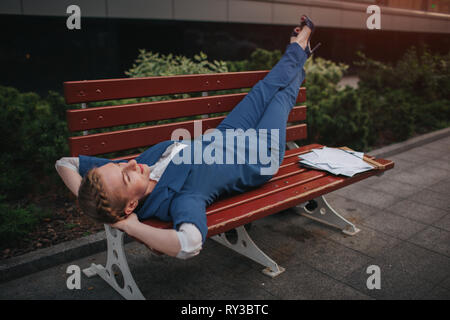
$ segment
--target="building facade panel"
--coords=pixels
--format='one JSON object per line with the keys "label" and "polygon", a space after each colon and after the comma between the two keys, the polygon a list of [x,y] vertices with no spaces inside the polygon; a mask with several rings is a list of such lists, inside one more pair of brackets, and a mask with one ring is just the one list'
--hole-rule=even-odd
{"label": "building facade panel", "polygon": [[[254,24],[297,25],[301,14],[308,14],[318,26],[336,28],[346,28],[363,30],[367,28],[366,21],[369,16],[366,12],[367,6],[378,2],[374,0],[345,1],[325,0],[176,0],[39,0],[0,0],[0,14],[15,15],[58,16],[67,16],[66,10],[69,5],[76,4],[81,8],[81,17],[140,19],[180,20],[193,21],[244,23]],[[450,33],[450,15],[446,11],[450,5],[437,5],[433,7],[431,1],[397,1],[385,0],[381,10],[381,29],[391,31],[419,32],[426,33]]]}
{"label": "building facade panel", "polygon": [[370,16],[370,14],[367,14],[366,11],[362,11],[342,10],[341,13],[341,27],[345,28],[358,29],[363,29],[367,28],[367,20]]}
{"label": "building facade panel", "polygon": [[107,11],[108,17],[115,18],[128,18],[151,19],[173,19],[173,14],[172,1],[148,0],[107,0],[108,12]]}
{"label": "building facade panel", "polygon": [[299,24],[301,15],[305,14],[309,16],[311,15],[311,8],[306,6],[294,5],[274,3],[273,8],[273,23],[281,25],[292,25],[294,26]]}
{"label": "building facade panel", "polygon": [[318,25],[316,26],[331,27],[340,27],[341,25],[341,19],[342,13],[340,9],[331,8],[315,7],[311,7],[311,11],[310,18]]}
{"label": "building facade panel", "polygon": [[186,20],[209,21],[224,22],[228,20],[228,5],[227,1],[221,0],[174,0],[174,19],[179,20]]}
{"label": "building facade panel", "polygon": [[37,1],[33,0],[22,0],[22,14],[27,15],[54,16],[64,16],[68,15],[66,12],[68,7],[71,5],[78,5],[80,9],[81,13],[81,17],[106,17],[106,3],[103,1],[79,0],[61,0],[57,1],[51,0],[41,0]]}
{"label": "building facade panel", "polygon": [[3,0],[1,1],[0,2],[0,13],[5,14],[21,14],[21,5],[20,0]]}
{"label": "building facade panel", "polygon": [[273,3],[267,2],[245,1],[241,1],[229,0],[229,11],[228,16],[229,18],[229,22],[255,23],[268,24],[272,24],[272,9]]}

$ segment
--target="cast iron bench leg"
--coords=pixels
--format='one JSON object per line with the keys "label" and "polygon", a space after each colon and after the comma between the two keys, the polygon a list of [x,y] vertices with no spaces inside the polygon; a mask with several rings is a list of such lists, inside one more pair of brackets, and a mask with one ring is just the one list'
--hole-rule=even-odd
{"label": "cast iron bench leg", "polygon": [[339,229],[344,233],[352,236],[358,233],[361,229],[356,228],[355,225],[350,222],[343,217],[338,213],[331,207],[323,196],[312,200],[307,203],[295,207],[296,212],[308,218]]}
{"label": "cast iron bench leg", "polygon": [[[297,212],[303,216],[336,228],[340,229],[344,233],[348,235],[353,235],[357,234],[360,230],[353,224],[347,220],[338,213],[331,207],[323,196],[294,207]],[[299,146],[294,142],[287,142],[288,149],[299,148]]]}
{"label": "cast iron bench leg", "polygon": [[266,276],[267,275],[274,278],[286,270],[280,266],[269,257],[255,244],[246,231],[244,226],[241,226],[235,229],[237,233],[237,239],[236,243],[231,243],[227,238],[225,233],[219,234],[210,238],[221,244],[267,267],[262,271]]}
{"label": "cast iron bench leg", "polygon": [[[107,258],[106,267],[98,264],[91,264],[90,268],[83,269],[83,273],[88,277],[98,275],[127,300],[145,300],[145,299],[134,280],[128,265],[124,249],[124,233],[118,229],[113,228],[105,224],[106,237],[107,241]],[[120,286],[116,279],[115,274],[119,270],[123,278],[123,286]]]}

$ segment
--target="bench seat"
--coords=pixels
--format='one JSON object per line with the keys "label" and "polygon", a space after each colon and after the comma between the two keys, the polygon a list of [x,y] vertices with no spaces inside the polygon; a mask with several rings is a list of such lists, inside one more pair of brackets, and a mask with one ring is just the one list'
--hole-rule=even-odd
{"label": "bench seat", "polygon": [[[325,147],[319,144],[311,144],[286,151],[284,159],[276,175],[262,186],[250,190],[244,193],[220,198],[208,207],[206,211],[207,217],[208,233],[207,237],[211,237],[277,212],[288,209],[356,182],[378,174],[384,170],[373,170],[361,173],[351,177],[336,176],[327,172],[300,167],[298,155],[308,152],[312,149]],[[172,228],[172,223],[149,218],[143,223],[160,228]],[[385,166],[385,171],[394,167],[393,161],[381,159],[375,160]]]}

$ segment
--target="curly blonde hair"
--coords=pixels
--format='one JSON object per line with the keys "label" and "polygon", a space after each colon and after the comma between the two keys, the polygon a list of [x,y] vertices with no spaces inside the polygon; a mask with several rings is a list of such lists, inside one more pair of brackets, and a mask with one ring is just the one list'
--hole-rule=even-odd
{"label": "curly blonde hair", "polygon": [[82,179],[78,193],[78,202],[79,206],[84,213],[98,222],[111,224],[123,219],[126,216],[124,212],[126,204],[126,199],[121,199],[118,195],[107,194],[101,175],[98,173],[97,168],[93,168]]}

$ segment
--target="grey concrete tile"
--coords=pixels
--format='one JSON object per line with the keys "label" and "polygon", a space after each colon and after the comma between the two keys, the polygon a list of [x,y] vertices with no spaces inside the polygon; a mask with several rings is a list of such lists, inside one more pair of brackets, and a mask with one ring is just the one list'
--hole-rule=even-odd
{"label": "grey concrete tile", "polygon": [[450,171],[450,162],[442,159],[435,159],[437,160],[433,160],[427,163],[427,165],[433,167]]}
{"label": "grey concrete tile", "polygon": [[266,224],[262,228],[256,227],[251,229],[251,236],[261,249],[284,268],[301,263],[305,263],[324,273],[329,275],[336,279],[340,279],[359,266],[367,262],[370,258],[363,254],[340,244],[326,239],[325,236],[331,233],[342,233],[334,229],[326,228],[313,221],[309,221],[301,225],[294,223]]}
{"label": "grey concrete tile", "polygon": [[450,152],[449,154],[443,155],[440,159],[440,160],[449,162],[450,160]]}
{"label": "grey concrete tile", "polygon": [[348,199],[362,203],[376,208],[381,209],[388,207],[393,204],[397,201],[396,197],[385,192],[378,190],[366,188],[355,188],[349,189],[345,191],[337,193],[339,195]]}
{"label": "grey concrete tile", "polygon": [[441,150],[447,147],[447,145],[441,141],[443,140],[441,139],[434,141],[426,144],[421,147],[428,148],[437,150]]}
{"label": "grey concrete tile", "polygon": [[349,236],[342,233],[331,233],[327,238],[366,255],[373,258],[377,257],[389,250],[401,241],[395,238],[366,227],[365,226],[357,225],[357,226],[361,231],[353,236]]}
{"label": "grey concrete tile", "polygon": [[425,205],[412,200],[411,198],[400,201],[388,209],[389,211],[394,214],[402,216],[426,224],[432,224],[444,217],[448,213],[444,210]]}
{"label": "grey concrete tile", "polygon": [[443,229],[450,232],[450,213],[449,213],[439,220],[434,223],[433,222],[433,226],[437,227],[438,228]]}
{"label": "grey concrete tile", "polygon": [[449,178],[450,178],[450,171],[439,169],[441,168],[436,168],[424,165],[425,166],[420,166],[415,168],[411,168],[406,171],[408,171],[413,173],[418,174],[428,179],[432,180],[436,183],[444,179]]}
{"label": "grey concrete tile", "polygon": [[[178,279],[178,283],[186,283],[187,296],[181,297],[178,299],[192,299],[221,300],[227,299],[234,300],[259,300],[276,299],[278,298],[266,290],[257,283],[251,280],[258,276],[262,267],[258,266],[258,270],[250,269],[247,275],[243,273],[236,273],[233,269],[223,268],[217,268],[217,263],[212,265],[206,262],[204,265],[204,270],[193,278],[188,275],[188,279],[192,280],[188,283],[185,282],[182,274]],[[225,256],[221,256],[221,260],[225,260],[230,257]],[[232,255],[238,253],[230,253]]]}
{"label": "grey concrete tile", "polygon": [[445,179],[441,180],[436,183],[426,187],[428,189],[435,192],[442,193],[443,195],[450,196],[450,179]]}
{"label": "grey concrete tile", "polygon": [[381,212],[381,211],[374,215],[370,218],[363,222],[363,225],[379,231],[388,235],[395,237],[399,239],[405,240],[409,238],[420,231],[425,229],[426,225],[412,220],[410,219],[393,214],[387,211]]}
{"label": "grey concrete tile", "polygon": [[385,177],[387,178],[373,184],[368,189],[373,189],[381,191],[389,194],[396,197],[405,198],[413,194],[418,192],[420,190],[424,188],[416,185],[407,184],[394,180],[389,179],[389,177]]}
{"label": "grey concrete tile", "polygon": [[270,293],[278,298],[285,300],[306,300],[315,299],[350,300],[354,299],[359,300],[366,300],[371,298],[368,296],[343,283],[332,278],[306,264],[300,263],[299,264],[291,266],[283,273],[274,279],[270,279],[262,275],[258,275],[258,281],[262,287]]}
{"label": "grey concrete tile", "polygon": [[357,290],[376,299],[391,300],[417,299],[423,296],[433,288],[433,284],[413,276],[405,271],[400,270],[389,264],[383,264],[383,262],[377,259],[371,261],[370,265],[377,265],[380,269],[380,289],[368,289],[367,282],[372,274],[367,272],[367,266],[364,266],[346,277],[343,282],[350,285]]}
{"label": "grey concrete tile", "polygon": [[444,194],[435,192],[427,189],[424,189],[410,196],[410,198],[419,203],[444,210],[448,212],[450,212],[450,197]]}
{"label": "grey concrete tile", "polygon": [[450,277],[448,277],[448,278],[442,281],[440,285],[440,286],[445,287],[445,288],[450,289]]}
{"label": "grey concrete tile", "polygon": [[429,226],[424,230],[418,233],[409,239],[409,241],[423,247],[450,257],[450,232],[445,230]]}
{"label": "grey concrete tile", "polygon": [[431,147],[430,144],[426,144],[412,149],[404,153],[421,156],[424,156],[429,159],[435,157],[433,158],[437,158],[444,155],[449,152],[448,148],[444,145],[440,148],[436,148],[436,146],[431,143]]}
{"label": "grey concrete tile", "polygon": [[394,168],[391,170],[386,172],[385,175],[385,176],[389,176],[390,173],[394,172],[401,171],[417,166],[417,163],[413,161],[409,161],[408,159],[404,159],[403,157],[399,157],[396,155],[392,156],[390,156],[389,159],[390,160],[394,161]]}
{"label": "grey concrete tile", "polygon": [[439,171],[439,169],[435,169],[433,173],[436,175],[432,176],[428,174],[421,172],[413,172],[410,168],[408,170],[396,172],[390,175],[389,179],[415,186],[424,188],[429,186],[438,182],[443,179],[441,172],[439,172],[439,176],[436,172],[436,170]]}
{"label": "grey concrete tile", "polygon": [[88,278],[81,274],[80,289],[69,290],[66,283],[68,276],[66,270],[69,265],[77,265],[82,269],[88,267],[92,263],[99,263],[103,264],[106,258],[105,252],[91,256],[88,258],[76,260],[70,263],[63,264],[35,273],[30,274],[24,277],[0,284],[0,299],[29,300],[37,299],[48,300],[78,300],[82,299],[113,300],[121,300],[122,298],[118,293],[99,277]]}
{"label": "grey concrete tile", "polygon": [[[428,153],[434,153],[431,151],[427,152],[422,148],[415,148],[402,153],[396,155],[397,158],[409,161],[414,162],[418,165],[422,165],[430,159],[430,154]],[[435,151],[440,157],[441,153],[439,151]]]}
{"label": "grey concrete tile", "polygon": [[439,150],[447,150],[447,152],[450,151],[450,144],[446,142],[449,141],[450,141],[448,138],[443,138],[429,143],[423,146],[423,147],[428,148]]}
{"label": "grey concrete tile", "polygon": [[391,265],[400,270],[408,273],[415,277],[432,283],[437,285],[450,276],[450,258],[408,242],[402,242],[379,257],[382,262],[387,265]]}
{"label": "grey concrete tile", "polygon": [[436,286],[428,292],[423,295],[420,299],[427,300],[450,300],[450,290],[446,288],[440,286]]}
{"label": "grey concrete tile", "polygon": [[370,259],[370,258],[356,251],[334,242],[323,239],[320,239],[315,241],[314,245],[305,246],[304,244],[298,245],[294,243],[295,254],[291,256],[292,262],[305,263],[317,270],[318,270],[336,279],[341,279],[358,267],[367,263]]}

